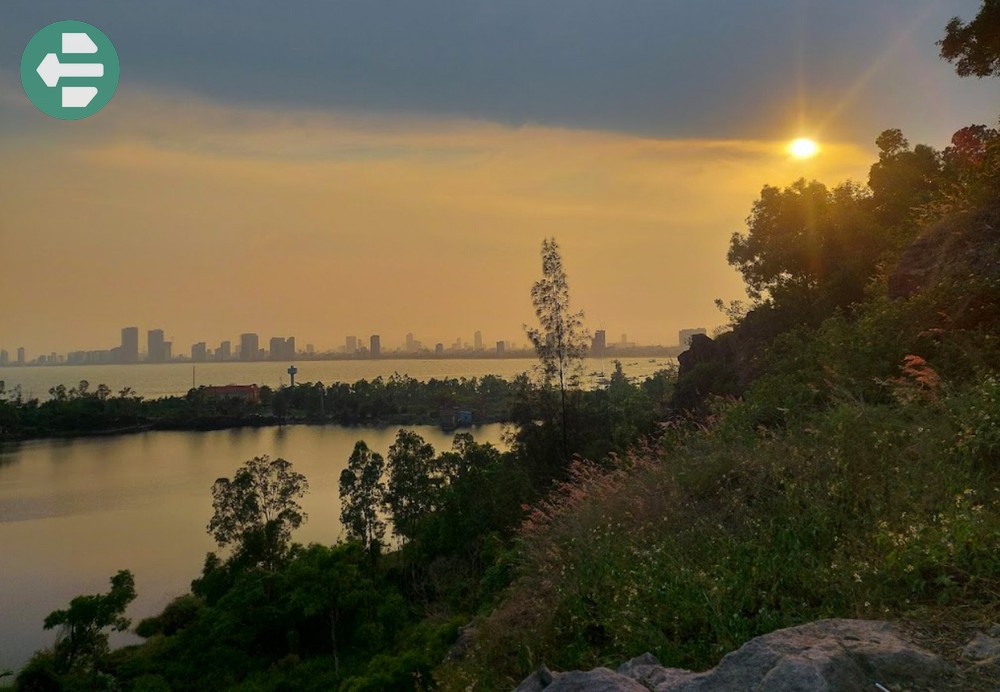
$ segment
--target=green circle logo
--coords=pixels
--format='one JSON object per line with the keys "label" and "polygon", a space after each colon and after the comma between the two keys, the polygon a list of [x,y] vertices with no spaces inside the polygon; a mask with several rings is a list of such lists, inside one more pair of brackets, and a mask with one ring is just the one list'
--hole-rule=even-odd
{"label": "green circle logo", "polygon": [[42,112],[52,117],[65,120],[77,120],[93,115],[107,104],[115,93],[120,78],[120,65],[118,55],[110,39],[96,27],[80,21],[61,21],[49,25],[37,32],[28,43],[22,55],[20,70],[22,84],[28,98]]}

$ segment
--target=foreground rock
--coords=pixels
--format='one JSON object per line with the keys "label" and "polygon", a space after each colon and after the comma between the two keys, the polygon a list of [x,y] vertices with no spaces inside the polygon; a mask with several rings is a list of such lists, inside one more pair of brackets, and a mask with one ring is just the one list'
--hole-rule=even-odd
{"label": "foreground rock", "polygon": [[934,689],[936,680],[948,673],[949,667],[941,658],[909,642],[889,623],[858,620],[826,620],[777,631],[756,638],[724,657],[716,668],[700,673],[663,666],[649,653],[621,665],[617,672],[602,668],[587,672],[553,673],[543,667],[519,685],[517,692],[559,692],[573,690],[617,692],[702,692],[728,690],[770,692],[805,690],[816,692],[850,690],[877,690],[879,685],[892,692],[905,689]]}

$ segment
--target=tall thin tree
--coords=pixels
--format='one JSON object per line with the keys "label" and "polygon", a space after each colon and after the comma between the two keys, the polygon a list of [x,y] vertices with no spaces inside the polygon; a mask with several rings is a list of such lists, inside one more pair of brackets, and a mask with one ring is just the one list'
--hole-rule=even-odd
{"label": "tall thin tree", "polygon": [[543,240],[541,253],[542,265],[542,278],[533,285],[531,295],[539,327],[524,327],[541,362],[545,386],[549,389],[558,388],[560,408],[560,424],[563,456],[568,457],[569,445],[567,419],[567,391],[578,386],[584,358],[589,341],[589,335],[583,325],[583,311],[571,311],[568,282],[557,243],[554,237]]}

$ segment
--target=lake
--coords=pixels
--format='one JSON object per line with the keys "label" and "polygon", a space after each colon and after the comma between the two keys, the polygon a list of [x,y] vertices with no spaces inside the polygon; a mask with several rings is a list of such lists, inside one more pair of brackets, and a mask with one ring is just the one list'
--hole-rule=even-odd
{"label": "lake", "polygon": [[[385,455],[398,429],[302,425],[203,432],[150,432],[113,437],[34,441],[0,448],[0,547],[3,563],[0,572],[0,670],[20,668],[37,649],[53,644],[56,632],[41,629],[47,613],[67,606],[74,595],[107,592],[110,577],[122,568],[134,571],[138,596],[127,612],[135,626],[141,618],[158,613],[171,599],[189,590],[190,581],[198,576],[206,553],[217,548],[205,529],[212,514],[211,486],[221,475],[230,477],[246,459],[263,454],[285,458],[309,480],[310,491],[301,503],[309,519],[293,536],[294,541],[332,543],[342,537],[339,515],[339,477],[357,440],[364,439],[371,448]],[[413,426],[438,451],[451,447],[452,436],[435,427]],[[503,425],[487,425],[471,429],[477,441],[500,444]],[[115,635],[113,645],[139,641],[134,635]],[[139,372],[144,365],[124,369]]]}
{"label": "lake", "polygon": [[[0,381],[4,381],[8,391],[19,384],[25,396],[47,399],[49,389],[60,384],[73,388],[82,380],[88,380],[92,390],[100,384],[107,384],[115,394],[126,386],[146,398],[186,395],[193,383],[200,385],[253,384],[275,387],[289,382],[287,362],[217,363],[179,363],[122,365],[11,367],[0,367]],[[296,362],[298,382],[349,383],[397,373],[423,381],[436,378],[480,377],[491,374],[510,379],[533,368],[538,363],[537,359],[392,359],[309,361]],[[677,362],[673,358],[624,357],[622,361],[625,372],[631,377],[646,377]],[[602,373],[610,375],[615,366],[610,358],[587,358],[584,364],[585,384],[593,384]]]}

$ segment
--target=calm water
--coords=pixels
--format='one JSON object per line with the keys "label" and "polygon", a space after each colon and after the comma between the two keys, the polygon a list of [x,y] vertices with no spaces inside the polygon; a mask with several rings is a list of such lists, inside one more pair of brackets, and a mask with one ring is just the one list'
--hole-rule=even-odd
{"label": "calm water", "polygon": [[[338,481],[356,440],[361,439],[385,455],[397,429],[347,428],[336,426],[292,426],[288,427],[204,432],[152,432],[124,436],[63,441],[37,441],[0,449],[0,669],[21,667],[35,650],[53,644],[55,633],[41,630],[44,617],[54,609],[65,608],[75,594],[107,592],[109,578],[120,569],[130,569],[135,574],[138,597],[127,611],[135,626],[141,618],[158,613],[170,599],[187,591],[191,580],[199,575],[205,553],[217,548],[205,530],[212,513],[210,487],[219,476],[231,476],[244,460],[263,453],[286,458],[310,481],[310,492],[301,503],[310,517],[294,536],[294,541],[333,543],[340,537]],[[430,426],[413,428],[439,450],[450,447],[452,436]],[[490,425],[472,429],[477,441],[499,444],[503,426]],[[119,644],[138,640],[132,635],[121,635],[112,641]],[[169,366],[149,366],[148,370],[176,369]],[[142,372],[146,367],[132,367],[125,370]]]}
{"label": "calm water", "polygon": [[[185,395],[192,385],[192,365],[182,363],[86,366],[15,367],[0,368],[0,380],[4,381],[8,390],[19,384],[25,395],[46,399],[50,388],[58,385],[75,386],[82,380],[87,380],[93,390],[99,384],[106,384],[116,393],[126,386],[145,397],[152,398],[171,395]],[[424,381],[432,378],[480,376],[494,374],[508,379],[531,369],[538,362],[533,359],[401,359],[374,360],[306,361],[296,363],[298,382],[350,382],[398,373]],[[270,362],[240,363],[199,363],[193,371],[196,385],[256,384],[274,387],[289,380],[286,371],[290,363]],[[628,376],[645,377],[676,362],[671,358],[634,357],[621,359]],[[585,373],[609,373],[615,368],[611,359],[586,359]]]}

